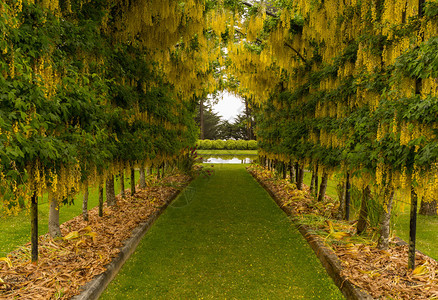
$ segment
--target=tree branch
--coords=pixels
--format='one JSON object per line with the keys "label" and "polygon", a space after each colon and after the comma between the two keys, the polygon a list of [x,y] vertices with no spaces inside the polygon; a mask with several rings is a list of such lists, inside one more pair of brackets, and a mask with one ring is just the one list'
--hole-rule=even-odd
{"label": "tree branch", "polygon": [[[266,11],[266,14],[272,17],[277,18],[279,17],[275,14],[269,11]],[[248,2],[244,2],[246,1],[242,2],[243,4],[249,7],[253,7],[254,5]]]}
{"label": "tree branch", "polygon": [[[306,59],[294,48],[289,44],[286,42],[283,44],[295,52],[296,55],[305,63],[307,63]],[[236,32],[243,36],[245,36],[245,34],[239,30],[238,29],[234,29]],[[256,37],[256,41],[261,44],[264,42]]]}
{"label": "tree branch", "polygon": [[298,57],[305,63],[307,63],[306,59],[294,48],[289,44],[286,42],[284,43],[285,45],[286,46],[295,52]]}

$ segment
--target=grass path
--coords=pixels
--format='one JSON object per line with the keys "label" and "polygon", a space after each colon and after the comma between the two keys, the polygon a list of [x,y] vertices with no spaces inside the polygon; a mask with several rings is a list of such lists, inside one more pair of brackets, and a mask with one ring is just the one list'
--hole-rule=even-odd
{"label": "grass path", "polygon": [[136,251],[110,285],[100,299],[274,299],[343,299],[342,295],[326,273],[308,245],[283,212],[245,170],[243,165],[216,165],[214,175],[210,178],[199,177],[189,186],[165,212],[142,240]]}

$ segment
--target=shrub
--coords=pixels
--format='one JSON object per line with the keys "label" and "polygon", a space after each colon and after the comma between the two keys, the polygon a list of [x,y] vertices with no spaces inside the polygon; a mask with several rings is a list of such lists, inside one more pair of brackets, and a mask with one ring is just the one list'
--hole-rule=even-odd
{"label": "shrub", "polygon": [[216,150],[223,150],[225,147],[225,143],[227,143],[223,140],[217,140],[213,141],[213,143],[212,148]]}
{"label": "shrub", "polygon": [[248,149],[251,150],[257,150],[257,141],[255,140],[249,140],[248,143]]}
{"label": "shrub", "polygon": [[257,150],[257,141],[253,140],[225,140],[227,141],[221,140],[210,140],[207,139],[203,140],[198,140],[198,149],[203,150],[224,150],[222,149],[231,150]]}
{"label": "shrub", "polygon": [[212,141],[208,139],[204,139],[206,140],[198,140],[198,149],[207,150],[212,149],[213,141]]}
{"label": "shrub", "polygon": [[243,150],[247,150],[248,148],[248,141],[244,140],[237,140],[236,143],[236,149]]}
{"label": "shrub", "polygon": [[235,140],[227,140],[225,144],[225,149],[230,150],[236,150],[237,148],[237,144]]}

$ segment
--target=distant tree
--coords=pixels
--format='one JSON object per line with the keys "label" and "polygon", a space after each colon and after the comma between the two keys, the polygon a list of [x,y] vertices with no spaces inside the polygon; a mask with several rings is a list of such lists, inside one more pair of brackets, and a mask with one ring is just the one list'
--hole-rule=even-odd
{"label": "distant tree", "polygon": [[226,120],[225,120],[221,122],[218,129],[218,138],[224,140],[235,139],[235,128],[234,124]]}
{"label": "distant tree", "polygon": [[[221,122],[221,117],[216,114],[216,113],[212,111],[210,104],[203,102],[202,116],[201,114],[201,110],[198,110],[198,114],[195,119],[197,123],[201,129],[200,139],[207,139],[214,140],[219,138],[219,129]],[[201,126],[201,115],[203,120],[203,128]]]}

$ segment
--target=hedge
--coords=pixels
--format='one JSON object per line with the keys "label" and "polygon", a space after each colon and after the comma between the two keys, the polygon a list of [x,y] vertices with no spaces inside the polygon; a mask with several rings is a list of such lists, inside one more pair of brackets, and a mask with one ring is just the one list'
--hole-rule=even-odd
{"label": "hedge", "polygon": [[211,140],[206,139],[202,140],[198,140],[198,149],[203,150],[257,150],[257,141],[255,140]]}

